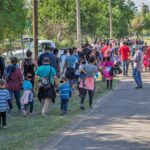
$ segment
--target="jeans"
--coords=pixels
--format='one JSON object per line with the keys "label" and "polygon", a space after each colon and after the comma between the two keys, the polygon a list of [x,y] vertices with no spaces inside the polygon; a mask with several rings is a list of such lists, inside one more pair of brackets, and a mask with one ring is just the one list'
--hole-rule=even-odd
{"label": "jeans", "polygon": [[84,101],[87,93],[88,91],[89,99],[89,106],[93,106],[92,105],[93,98],[94,92],[95,91],[89,90],[82,88],[81,91],[81,100],[80,104],[83,105],[84,105]]}
{"label": "jeans", "polygon": [[61,99],[61,109],[60,107],[61,111],[66,112],[67,112],[68,105],[68,101],[70,100],[67,99]]}
{"label": "jeans", "polygon": [[128,73],[128,62],[129,61],[125,60],[121,63],[123,63],[123,75],[127,75]]}
{"label": "jeans", "polygon": [[6,126],[7,125],[6,120],[6,112],[0,112],[0,128],[2,126]]}
{"label": "jeans", "polygon": [[13,96],[15,97],[16,103],[17,106],[19,111],[21,110],[20,96],[20,90],[18,91],[13,91],[9,90],[10,95],[11,99],[11,101],[7,104],[9,104],[9,108],[12,109],[13,108],[12,104]]}
{"label": "jeans", "polygon": [[135,81],[138,86],[142,86],[142,83],[141,72],[136,69],[138,68],[134,68],[133,73],[133,77]]}

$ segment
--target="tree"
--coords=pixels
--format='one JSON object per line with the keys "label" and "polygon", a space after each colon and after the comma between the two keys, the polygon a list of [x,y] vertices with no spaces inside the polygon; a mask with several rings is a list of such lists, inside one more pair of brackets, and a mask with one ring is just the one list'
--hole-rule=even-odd
{"label": "tree", "polygon": [[22,34],[25,26],[25,16],[24,1],[22,0],[6,0],[4,1],[0,1],[0,27],[1,25],[0,32],[0,39],[1,41],[5,39],[13,39],[19,36],[20,36],[21,32]]}

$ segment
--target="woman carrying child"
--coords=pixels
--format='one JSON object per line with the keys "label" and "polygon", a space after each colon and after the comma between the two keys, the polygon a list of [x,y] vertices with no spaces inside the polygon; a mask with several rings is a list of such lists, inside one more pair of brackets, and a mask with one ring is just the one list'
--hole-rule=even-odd
{"label": "woman carrying child", "polygon": [[85,73],[85,79],[82,79],[80,83],[80,86],[79,86],[81,89],[81,94],[80,109],[83,110],[85,109],[84,105],[84,101],[87,93],[88,91],[89,97],[89,106],[91,109],[92,105],[94,92],[95,84],[95,79],[94,79],[96,72],[97,74],[98,68],[95,64],[95,57],[90,57],[89,60],[89,64],[85,65],[82,66],[84,67],[80,70]]}

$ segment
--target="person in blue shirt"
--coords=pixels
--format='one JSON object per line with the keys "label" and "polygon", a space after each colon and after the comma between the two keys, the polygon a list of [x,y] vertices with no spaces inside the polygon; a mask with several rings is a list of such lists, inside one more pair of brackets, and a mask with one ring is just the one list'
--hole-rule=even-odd
{"label": "person in blue shirt", "polygon": [[6,113],[9,108],[8,103],[8,102],[11,98],[10,97],[9,91],[5,89],[5,80],[1,79],[0,80],[0,129],[2,127],[3,128],[7,128],[7,122],[6,118],[7,120]]}
{"label": "person in blue shirt", "polygon": [[68,82],[67,83],[67,78],[66,77],[62,77],[60,81],[61,85],[60,85],[58,90],[60,94],[61,104],[60,108],[61,112],[61,115],[63,115],[67,114],[68,104],[69,100],[71,96],[71,88]]}
{"label": "person in blue shirt", "polygon": [[[33,88],[31,80],[32,80],[32,74],[28,73],[27,73],[25,77],[25,80],[23,82],[23,86],[22,84],[24,92],[22,98],[21,97],[21,102],[23,106],[23,112],[25,116],[30,115],[32,114],[33,110],[33,104],[34,100],[33,95]],[[29,106],[29,110],[28,112],[28,108]]]}

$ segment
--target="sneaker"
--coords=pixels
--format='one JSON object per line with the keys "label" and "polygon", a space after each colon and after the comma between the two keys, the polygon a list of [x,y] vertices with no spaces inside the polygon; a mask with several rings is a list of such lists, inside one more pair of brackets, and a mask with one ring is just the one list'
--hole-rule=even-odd
{"label": "sneaker", "polygon": [[82,110],[85,110],[85,107],[84,106],[80,106],[81,111]]}
{"label": "sneaker", "polygon": [[2,126],[2,128],[7,129],[7,125],[3,125],[5,126]]}
{"label": "sneaker", "polygon": [[138,87],[135,87],[135,89],[142,89],[144,87],[140,86],[136,86]]}
{"label": "sneaker", "polygon": [[42,113],[43,118],[44,117],[48,117],[46,114]]}

